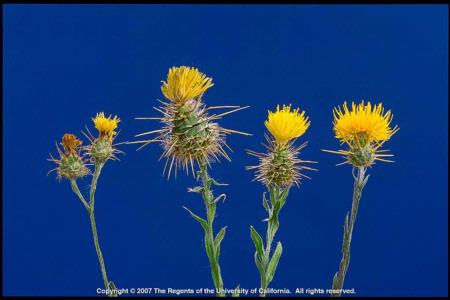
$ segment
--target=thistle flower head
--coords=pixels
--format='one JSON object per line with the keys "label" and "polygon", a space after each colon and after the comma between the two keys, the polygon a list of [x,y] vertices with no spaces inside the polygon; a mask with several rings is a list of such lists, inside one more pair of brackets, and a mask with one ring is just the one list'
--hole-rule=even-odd
{"label": "thistle flower head", "polygon": [[[221,157],[230,160],[224,148],[229,148],[225,140],[226,135],[232,133],[246,134],[241,132],[221,127],[215,121],[230,113],[246,108],[237,106],[225,106],[207,107],[202,101],[201,96],[212,84],[210,79],[196,69],[184,66],[179,68],[174,67],[169,70],[167,83],[163,81],[162,90],[164,94],[170,101],[162,102],[162,106],[156,109],[163,116],[154,118],[135,118],[143,120],[159,120],[162,124],[162,128],[139,134],[135,137],[153,134],[158,134],[153,139],[130,142],[143,144],[139,149],[151,143],[156,142],[160,143],[164,150],[161,157],[167,158],[163,173],[168,169],[168,178],[174,166],[175,174],[179,168],[185,169],[188,174],[190,169],[195,175],[195,163],[199,165],[207,165]],[[231,110],[223,113],[211,114],[212,109],[231,108]]]}
{"label": "thistle flower head", "polygon": [[94,123],[95,127],[98,131],[100,137],[107,137],[111,143],[116,134],[117,134],[115,130],[118,126],[119,121],[121,120],[116,116],[112,117],[111,115],[107,117],[105,117],[104,113],[100,111],[92,120]]}
{"label": "thistle flower head", "polygon": [[115,154],[124,152],[114,148],[113,141],[117,134],[116,130],[120,121],[120,119],[116,116],[112,117],[112,116],[105,117],[104,113],[100,112],[92,119],[93,123],[99,134],[96,139],[88,130],[89,135],[84,134],[89,138],[90,145],[86,146],[87,153],[91,156],[92,161],[96,163],[103,163],[110,159],[118,160]]}
{"label": "thistle flower head", "polygon": [[359,105],[352,102],[351,110],[347,107],[347,103],[345,101],[342,108],[338,107],[333,109],[334,119],[333,124],[336,137],[343,142],[351,143],[353,142],[358,143],[362,146],[372,142],[383,142],[388,140],[393,135],[394,131],[390,126],[393,116],[390,110],[385,112],[381,103],[372,106],[369,101],[366,105],[363,100]]}
{"label": "thistle flower head", "polygon": [[280,109],[279,104],[275,112],[268,111],[268,120],[265,121],[265,125],[268,130],[275,139],[279,144],[283,145],[291,140],[303,135],[310,125],[310,122],[306,116],[303,110],[300,114],[298,108],[291,111],[291,105],[288,106],[284,105],[282,109]]}
{"label": "thistle flower head", "polygon": [[49,171],[50,174],[53,171],[57,171],[57,177],[60,181],[61,178],[66,178],[70,180],[74,180],[85,176],[89,174],[90,172],[86,165],[86,161],[81,153],[81,149],[82,141],[78,139],[75,135],[71,134],[65,134],[62,139],[61,144],[63,146],[64,152],[56,145],[58,153],[60,157],[59,159],[54,158],[50,153],[50,161],[56,163],[57,167]]}
{"label": "thistle flower head", "polygon": [[386,150],[381,150],[382,145],[392,137],[399,129],[397,126],[393,127],[390,126],[393,116],[390,110],[385,112],[384,108],[381,103],[372,106],[370,102],[365,103],[363,101],[359,104],[352,103],[351,109],[348,108],[345,101],[342,107],[334,108],[333,112],[334,118],[333,122],[335,135],[341,142],[348,145],[348,150],[342,150],[334,151],[326,150],[324,151],[343,155],[346,160],[342,164],[348,163],[356,167],[369,167],[377,160],[385,162],[393,162],[384,158],[394,156],[391,154],[385,154]]}
{"label": "thistle flower head", "polygon": [[167,77],[167,81],[162,81],[163,84],[161,88],[162,92],[167,99],[175,103],[182,105],[188,100],[192,100],[200,96],[208,89],[213,86],[212,79],[197,70],[199,69],[184,66],[174,67],[170,68]]}
{"label": "thistle flower head", "polygon": [[247,150],[247,153],[260,159],[258,165],[245,167],[248,170],[256,170],[255,179],[261,182],[268,187],[272,186],[287,187],[293,184],[298,186],[302,177],[310,178],[300,172],[303,170],[316,170],[306,166],[303,163],[315,163],[312,161],[305,161],[298,158],[301,149],[307,145],[306,142],[297,147],[293,146],[293,140],[305,133],[310,124],[304,112],[299,115],[299,109],[291,110],[291,106],[283,105],[283,110],[278,107],[276,112],[268,111],[268,120],[264,123],[274,139],[269,138],[269,135],[264,135],[269,145],[265,145],[267,152],[263,153]]}

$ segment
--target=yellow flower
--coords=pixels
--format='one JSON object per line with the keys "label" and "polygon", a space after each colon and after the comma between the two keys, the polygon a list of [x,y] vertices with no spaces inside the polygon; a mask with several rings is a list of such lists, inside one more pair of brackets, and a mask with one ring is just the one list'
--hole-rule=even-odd
{"label": "yellow flower", "polygon": [[98,130],[100,137],[107,136],[108,138],[111,143],[113,139],[116,134],[115,130],[117,127],[120,120],[117,116],[114,116],[114,118],[110,115],[109,117],[105,117],[104,112],[99,112],[101,113],[97,113],[96,117],[92,119],[94,123],[96,129]]}
{"label": "yellow flower", "polygon": [[283,109],[280,110],[280,108],[278,104],[276,112],[268,111],[268,120],[264,122],[266,127],[275,139],[279,144],[283,145],[293,139],[303,135],[310,125],[310,122],[306,116],[303,110],[300,114],[298,108],[291,111],[291,105],[287,106],[283,104]]}
{"label": "yellow flower", "polygon": [[183,66],[179,67],[172,67],[169,71],[167,77],[167,82],[162,81],[163,84],[161,88],[162,92],[167,99],[179,104],[184,104],[186,101],[191,100],[203,94],[208,89],[213,86],[212,79],[200,72],[195,68]]}
{"label": "yellow flower", "polygon": [[340,139],[342,142],[362,144],[360,146],[373,142],[382,142],[386,141],[395,133],[397,128],[391,128],[390,126],[393,116],[390,110],[385,112],[381,103],[373,106],[369,101],[366,105],[363,100],[361,103],[357,105],[352,102],[351,110],[348,109],[346,102],[344,102],[343,108],[338,107],[333,109],[334,119],[333,124],[336,138]]}

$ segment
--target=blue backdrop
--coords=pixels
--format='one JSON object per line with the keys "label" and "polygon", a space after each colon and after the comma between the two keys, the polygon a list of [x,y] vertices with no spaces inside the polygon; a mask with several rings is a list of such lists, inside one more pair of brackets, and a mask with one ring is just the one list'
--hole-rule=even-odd
{"label": "blue backdrop", "polygon": [[[380,101],[394,112],[394,123],[402,128],[385,146],[395,154],[395,164],[378,164],[370,171],[371,177],[363,195],[353,238],[351,262],[345,286],[354,289],[358,295],[446,295],[448,291],[448,155],[448,7],[443,5],[386,6],[238,5],[4,5],[3,10],[3,109],[3,292],[7,295],[95,295],[102,282],[87,215],[79,200],[74,196],[67,181],[57,182],[54,174],[45,175],[54,165],[46,160],[49,152],[56,153],[55,144],[66,131],[80,135],[84,125],[92,126],[90,118],[100,111],[121,116],[119,140],[133,140],[135,134],[157,128],[157,122],[133,120],[137,116],[157,116],[152,108],[162,96],[160,85],[170,66],[187,65],[196,67],[213,78],[215,86],[206,93],[205,100],[209,105],[251,105],[250,109],[225,117],[221,122],[222,126],[253,133],[253,137],[231,136],[228,140],[234,151],[231,162],[216,163],[210,175],[231,185],[216,190],[228,194],[227,202],[219,205],[216,226],[230,225],[222,247],[221,264],[225,287],[257,288],[260,279],[253,259],[254,247],[249,236],[250,223],[263,233],[265,213],[261,199],[263,188],[244,167],[257,161],[245,153],[245,149],[261,150],[267,111],[284,102],[305,109],[313,124],[300,141],[310,141],[301,158],[318,161],[319,172],[309,172],[312,179],[293,189],[281,214],[281,227],[275,239],[283,242],[284,250],[272,288],[329,288],[340,259],[344,216],[351,206],[352,183],[351,168],[347,166],[336,167],[342,158],[320,151],[324,149],[337,149],[339,145],[332,132],[332,108],[346,100],[365,100]],[[137,145],[125,145],[121,162],[108,162],[99,181],[96,205],[97,226],[109,276],[120,287],[200,288],[213,286],[204,248],[202,229],[181,206],[187,206],[200,215],[204,214],[203,203],[197,194],[187,194],[186,189],[196,184],[194,179],[183,174],[169,181],[161,175],[164,163],[157,161],[162,149],[155,144],[136,153]],[[89,187],[89,179],[79,182],[84,193]]]}

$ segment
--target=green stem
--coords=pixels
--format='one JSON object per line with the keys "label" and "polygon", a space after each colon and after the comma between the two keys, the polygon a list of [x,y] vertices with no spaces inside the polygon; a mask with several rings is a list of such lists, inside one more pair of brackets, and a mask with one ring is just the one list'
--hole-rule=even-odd
{"label": "green stem", "polygon": [[[207,216],[207,229],[205,229],[205,246],[207,254],[209,259],[212,277],[216,290],[223,290],[223,283],[220,266],[218,260],[218,252],[214,241],[213,226],[213,222],[215,217],[216,205],[214,197],[211,191],[211,179],[207,172],[207,167],[205,163],[200,163],[200,177],[203,183],[202,196],[205,204]],[[218,292],[217,295],[223,297],[225,296],[223,292]]]}
{"label": "green stem", "polygon": [[81,193],[79,189],[75,179],[71,179],[71,187],[73,191],[78,197],[89,213],[90,208],[84,197]]}
{"label": "green stem", "polygon": [[90,192],[90,206],[89,215],[92,231],[94,243],[99,261],[100,267],[106,291],[109,289],[109,283],[106,271],[106,269],[102,253],[100,247],[99,243],[94,211],[95,209],[95,194],[97,183],[101,170],[105,163],[98,163],[95,165],[95,169],[92,180]]}
{"label": "green stem", "polygon": [[282,191],[279,186],[272,186],[270,193],[271,211],[269,214],[269,218],[267,224],[266,241],[266,245],[264,251],[264,255],[262,263],[262,267],[263,271],[260,275],[261,279],[260,279],[262,291],[260,294],[261,298],[266,296],[265,289],[267,289],[269,284],[267,277],[268,266],[271,259],[271,254],[272,244],[276,233],[279,227],[279,220],[278,216],[289,192],[290,187],[286,187],[286,190]]}
{"label": "green stem", "polygon": [[[99,261],[101,271],[103,280],[105,286],[105,290],[110,289],[110,283],[107,276],[106,269],[103,256],[100,247],[98,239],[98,234],[96,224],[94,211],[95,199],[95,193],[99,176],[104,165],[104,163],[97,163],[95,166],[95,170],[93,175],[90,192],[90,200],[88,204],[79,189],[75,179],[71,179],[71,187],[73,191],[78,197],[88,212],[90,220],[93,237],[94,243]],[[111,293],[106,294],[111,297],[115,297],[116,294]]]}
{"label": "green stem", "polygon": [[[357,167],[357,175],[353,177],[355,178],[351,213],[349,222],[348,217],[348,213],[345,220],[344,231],[344,236],[342,250],[342,258],[340,263],[338,272],[334,275],[332,288],[336,290],[342,289],[349,264],[350,260],[350,248],[354,225],[356,218],[361,197],[363,189],[368,179],[365,175],[366,167]],[[331,295],[337,297],[341,296],[341,292]]]}

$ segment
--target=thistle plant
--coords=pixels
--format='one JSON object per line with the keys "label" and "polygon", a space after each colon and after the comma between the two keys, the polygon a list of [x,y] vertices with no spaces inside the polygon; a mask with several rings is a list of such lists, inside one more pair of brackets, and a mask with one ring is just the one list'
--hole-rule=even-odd
{"label": "thistle plant", "polygon": [[293,185],[299,186],[302,177],[310,178],[302,173],[303,170],[316,170],[304,165],[306,163],[314,163],[316,162],[302,160],[298,158],[300,151],[307,145],[307,141],[299,146],[294,146],[295,139],[304,134],[310,125],[310,122],[306,116],[304,111],[300,113],[298,108],[291,111],[291,106],[283,105],[282,110],[278,105],[275,112],[268,111],[268,120],[264,123],[271,135],[264,134],[268,145],[264,145],[267,150],[266,154],[247,150],[248,154],[256,157],[260,160],[258,165],[245,167],[248,170],[256,170],[255,180],[262,182],[267,188],[269,195],[269,199],[263,193],[263,205],[268,214],[268,218],[264,219],[267,223],[266,242],[265,246],[262,238],[253,226],[250,227],[251,238],[254,243],[256,250],[254,257],[260,276],[260,296],[264,297],[266,294],[266,290],[273,279],[279,261],[282,253],[282,243],[278,242],[275,249],[272,254],[272,245],[276,233],[279,227],[279,214],[285,203],[290,190]]}
{"label": "thistle plant", "polygon": [[366,174],[367,168],[371,167],[376,161],[387,162],[394,162],[386,158],[394,155],[386,153],[388,150],[381,149],[385,142],[389,140],[399,129],[397,126],[391,129],[390,124],[393,117],[391,111],[384,112],[384,109],[381,103],[373,106],[369,101],[366,105],[363,100],[360,104],[352,103],[351,111],[345,102],[342,108],[338,107],[333,110],[334,117],[333,121],[335,136],[348,149],[335,151],[323,150],[332,153],[342,155],[345,161],[337,165],[348,164],[352,166],[352,173],[354,180],[354,187],[352,205],[351,211],[345,216],[342,250],[342,258],[339,267],[333,278],[332,287],[335,292],[332,296],[340,296],[344,283],[350,260],[350,248],[354,226],[362,193],[365,186],[369,178]]}
{"label": "thistle plant", "polygon": [[[92,119],[98,132],[98,137],[94,137],[86,127],[88,134],[84,133],[89,140],[90,144],[86,146],[82,147],[82,141],[73,134],[64,134],[61,144],[64,150],[63,151],[56,145],[60,158],[56,159],[50,154],[50,161],[54,162],[57,166],[49,172],[56,171],[58,180],[65,179],[70,181],[72,191],[75,193],[85,208],[88,214],[91,226],[94,243],[107,296],[117,296],[117,290],[115,284],[108,279],[104,259],[100,247],[95,217],[94,211],[95,205],[95,194],[99,177],[102,169],[108,160],[118,160],[115,154],[124,153],[114,147],[113,143],[116,133],[116,129],[120,120],[116,115],[113,119],[111,116],[105,118],[104,113],[99,113]],[[92,179],[89,193],[88,202],[78,187],[77,180],[88,175],[92,175]],[[94,173],[88,167],[94,165]]]}
{"label": "thistle plant", "polygon": [[[215,217],[217,204],[221,199],[225,201],[226,195],[222,194],[217,197],[213,194],[213,186],[225,185],[219,183],[208,174],[208,169],[213,161],[219,161],[220,156],[230,162],[230,158],[225,149],[230,149],[225,140],[227,134],[235,133],[245,135],[249,134],[238,131],[221,127],[215,121],[227,115],[248,107],[232,106],[213,106],[207,107],[202,98],[204,92],[213,86],[212,79],[200,72],[195,68],[182,66],[170,68],[166,81],[162,81],[162,92],[168,102],[160,101],[162,105],[155,109],[163,115],[159,117],[138,117],[139,120],[158,120],[162,124],[161,128],[136,135],[136,137],[155,134],[154,138],[132,142],[142,144],[138,149],[155,142],[159,142],[163,149],[161,157],[166,159],[163,173],[169,178],[173,171],[177,177],[177,172],[181,169],[195,176],[201,185],[197,187],[188,189],[189,192],[201,193],[206,210],[206,218],[202,218],[185,207],[192,217],[200,223],[204,231],[204,239],[206,252],[209,260],[213,282],[218,296],[224,296],[223,289],[223,283],[219,261],[221,244],[226,232],[226,225],[215,236],[213,225]],[[209,113],[217,109],[230,109],[221,113]]]}

